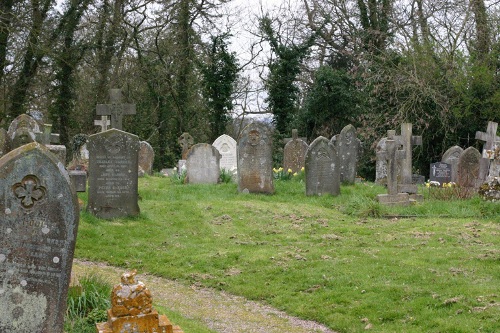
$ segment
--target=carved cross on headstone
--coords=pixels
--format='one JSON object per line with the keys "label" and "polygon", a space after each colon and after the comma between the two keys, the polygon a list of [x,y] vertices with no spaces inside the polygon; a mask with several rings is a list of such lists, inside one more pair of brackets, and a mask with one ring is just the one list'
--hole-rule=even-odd
{"label": "carved cross on headstone", "polygon": [[135,104],[130,104],[122,103],[122,94],[121,89],[110,89],[110,104],[98,104],[96,107],[96,114],[103,116],[111,116],[111,128],[122,130],[123,129],[122,125],[123,115],[132,115],[136,114],[136,109]]}
{"label": "carved cross on headstone", "polygon": [[59,134],[56,134],[52,133],[52,124],[44,124],[44,128],[43,132],[36,133],[37,141],[45,145],[54,144],[59,144],[60,142],[60,138]]}
{"label": "carved cross on headstone", "polygon": [[194,139],[193,138],[189,133],[185,132],[178,138],[178,144],[181,146],[182,150],[182,160],[184,160],[187,158],[187,154],[190,148],[194,143]]}
{"label": "carved cross on headstone", "polygon": [[493,151],[495,146],[495,142],[500,140],[500,136],[496,136],[498,125],[498,123],[490,121],[489,120],[486,132],[477,131],[475,137],[475,138],[479,140],[484,141],[483,150],[483,157],[480,162],[480,166],[479,177],[483,183],[487,176],[490,177],[498,176],[498,174],[494,175],[497,171],[497,161],[488,157],[488,151]]}
{"label": "carved cross on headstone", "polygon": [[100,126],[101,128],[101,132],[103,132],[107,130],[111,123],[108,117],[109,116],[101,116],[101,119],[99,120],[94,120],[94,125],[96,126]]}
{"label": "carved cross on headstone", "polygon": [[394,137],[397,144],[402,146],[402,148],[405,152],[405,159],[400,160],[400,192],[413,193],[417,193],[417,186],[412,184],[412,151],[414,146],[418,146],[422,145],[422,136],[416,136],[412,135],[412,123],[402,123],[401,126],[401,134]]}
{"label": "carved cross on headstone", "polygon": [[386,150],[377,152],[377,157],[382,160],[387,160],[387,186],[389,195],[394,195],[398,193],[397,168],[398,161],[404,160],[406,157],[406,150],[399,150],[398,147],[400,146],[397,142],[394,129],[387,132]]}

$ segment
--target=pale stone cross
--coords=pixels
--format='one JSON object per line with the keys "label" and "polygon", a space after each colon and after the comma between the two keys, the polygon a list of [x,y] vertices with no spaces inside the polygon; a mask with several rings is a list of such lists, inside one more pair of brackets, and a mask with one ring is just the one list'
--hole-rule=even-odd
{"label": "pale stone cross", "polygon": [[96,107],[96,114],[103,116],[111,116],[111,128],[122,130],[122,121],[124,115],[132,115],[136,114],[136,109],[135,104],[130,104],[122,103],[122,94],[121,89],[110,89],[110,100],[111,104],[98,104]]}
{"label": "pale stone cross", "polygon": [[40,132],[36,133],[37,141],[45,145],[53,144],[57,144],[60,143],[60,136],[61,135],[52,133],[52,124],[44,124],[44,128],[43,132]]}
{"label": "pale stone cross", "polygon": [[190,133],[185,132],[178,138],[178,142],[182,149],[182,159],[185,160],[190,147],[193,145],[194,141],[193,137],[189,134]]}
{"label": "pale stone cross", "polygon": [[483,150],[483,157],[480,161],[480,172],[479,177],[482,183],[488,176],[488,178],[498,176],[497,172],[499,167],[498,164],[499,162],[492,158],[488,158],[488,152],[495,150],[495,142],[500,141],[500,137],[496,135],[498,126],[498,123],[490,121],[489,120],[486,132],[477,131],[475,137],[475,138],[479,140],[484,141]]}
{"label": "pale stone cross", "polygon": [[401,135],[394,136],[395,140],[398,145],[402,145],[403,149],[405,152],[405,158],[401,160],[400,165],[401,166],[400,173],[400,181],[404,188],[401,192],[416,193],[417,191],[417,186],[412,186],[412,150],[414,146],[418,146],[422,145],[422,136],[416,136],[412,135],[412,123],[402,123],[401,126]]}
{"label": "pale stone cross", "polygon": [[389,130],[387,133],[386,150],[377,152],[377,157],[381,160],[387,160],[387,186],[389,195],[394,195],[398,193],[397,171],[397,167],[398,161],[404,160],[406,157],[406,151],[397,149],[401,145],[397,142],[395,134],[395,130]]}
{"label": "pale stone cross", "polygon": [[100,126],[101,128],[101,132],[102,132],[106,131],[111,123],[108,117],[104,115],[103,117],[102,115],[100,120],[94,120],[94,125],[96,126]]}
{"label": "pale stone cross", "polygon": [[292,138],[284,138],[283,140],[284,144],[286,144],[291,141],[294,140],[300,139],[304,141],[305,143],[307,140],[307,138],[303,137],[299,138],[298,135],[298,130],[296,129],[292,129]]}

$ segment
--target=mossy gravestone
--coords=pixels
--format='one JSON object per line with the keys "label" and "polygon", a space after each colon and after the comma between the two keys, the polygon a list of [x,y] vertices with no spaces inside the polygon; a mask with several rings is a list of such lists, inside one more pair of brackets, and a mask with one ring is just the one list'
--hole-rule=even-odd
{"label": "mossy gravestone", "polygon": [[323,195],[327,194],[336,195],[340,195],[340,173],[338,155],[334,144],[324,137],[320,136],[313,141],[309,147],[306,154],[305,161],[306,187],[306,195]]}
{"label": "mossy gravestone", "polygon": [[40,143],[31,143],[13,150],[0,159],[0,332],[33,333],[62,333],[67,298],[67,294],[79,218],[79,212],[76,196],[71,187],[69,178],[62,164]]}
{"label": "mossy gravestone", "polygon": [[138,164],[139,140],[137,136],[132,134],[115,129],[110,130],[89,136],[88,148],[89,152],[89,188],[88,205],[87,210],[94,215],[100,218],[109,219],[130,216],[135,216],[139,214],[138,197]]}

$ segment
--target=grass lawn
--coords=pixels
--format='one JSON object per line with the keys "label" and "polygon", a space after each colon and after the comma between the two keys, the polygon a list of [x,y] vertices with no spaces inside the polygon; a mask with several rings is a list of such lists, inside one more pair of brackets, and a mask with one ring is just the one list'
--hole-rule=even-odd
{"label": "grass lawn", "polygon": [[385,192],[383,187],[369,183],[341,187],[341,196],[305,197],[304,183],[297,181],[275,181],[276,195],[237,194],[237,184],[201,185],[182,185],[161,177],[140,178],[139,187],[141,213],[139,217],[104,221],[82,212],[76,248],[76,257],[136,269],[191,284],[211,287],[267,303],[292,315],[320,322],[339,332],[364,332],[367,327],[372,332],[500,332],[500,203],[484,202],[478,198],[452,201],[430,199],[428,189],[420,189],[427,198],[424,202],[408,208],[385,208],[374,201],[376,194]]}

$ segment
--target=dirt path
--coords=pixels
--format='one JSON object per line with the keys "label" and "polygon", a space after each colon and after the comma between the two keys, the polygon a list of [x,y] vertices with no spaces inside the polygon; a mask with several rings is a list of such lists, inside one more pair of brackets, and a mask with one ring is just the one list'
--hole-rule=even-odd
{"label": "dirt path", "polygon": [[[179,313],[184,317],[198,320],[211,329],[221,333],[286,333],[290,332],[303,333],[336,333],[326,327],[315,322],[303,320],[288,315],[271,307],[247,300],[245,298],[231,295],[211,289],[193,287],[188,287],[174,281],[145,274],[138,274],[139,280],[144,282],[151,291],[155,303]],[[123,270],[118,268],[75,259],[73,267],[73,272],[77,277],[92,273],[96,274],[113,285],[118,283]]]}

